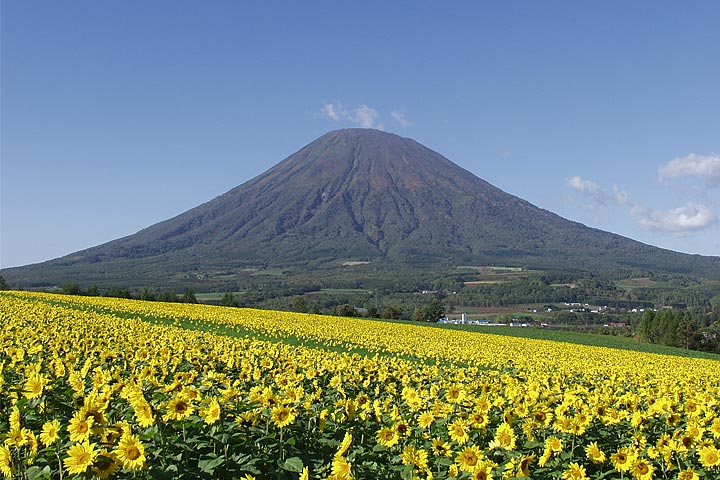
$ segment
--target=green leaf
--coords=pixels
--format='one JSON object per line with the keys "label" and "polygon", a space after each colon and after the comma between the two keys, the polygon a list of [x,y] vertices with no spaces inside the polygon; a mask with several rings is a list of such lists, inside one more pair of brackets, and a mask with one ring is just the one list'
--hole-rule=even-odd
{"label": "green leaf", "polygon": [[28,480],[47,479],[51,478],[51,471],[48,465],[43,470],[38,466],[33,466],[28,468],[25,472],[25,474]]}
{"label": "green leaf", "polygon": [[613,474],[617,474],[617,471],[613,469],[613,470],[606,471],[606,472],[601,474],[596,478],[599,480],[609,476],[609,475]]}
{"label": "green leaf", "polygon": [[221,456],[216,457],[208,459],[200,460],[198,463],[198,467],[204,472],[212,474],[215,468],[222,464],[225,460],[225,458]]}
{"label": "green leaf", "polygon": [[287,459],[286,459],[284,463],[280,465],[282,469],[292,472],[296,472],[301,473],[304,467],[303,461],[298,457],[292,457]]}
{"label": "green leaf", "polygon": [[251,456],[246,454],[235,453],[230,457],[233,462],[239,464],[245,464],[250,462],[251,460]]}
{"label": "green leaf", "polygon": [[413,478],[413,465],[411,464],[404,466],[404,467],[401,472],[401,478],[405,480],[409,480]]}

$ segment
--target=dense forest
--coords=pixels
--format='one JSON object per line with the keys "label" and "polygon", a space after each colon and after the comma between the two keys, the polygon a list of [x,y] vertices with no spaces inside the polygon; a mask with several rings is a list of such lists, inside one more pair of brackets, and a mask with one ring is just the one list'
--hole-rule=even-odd
{"label": "dense forest", "polygon": [[660,311],[646,310],[637,329],[637,337],[642,341],[664,345],[679,347],[687,349],[720,352],[720,323],[717,312],[694,312],[690,310],[683,311],[675,310],[664,310]]}

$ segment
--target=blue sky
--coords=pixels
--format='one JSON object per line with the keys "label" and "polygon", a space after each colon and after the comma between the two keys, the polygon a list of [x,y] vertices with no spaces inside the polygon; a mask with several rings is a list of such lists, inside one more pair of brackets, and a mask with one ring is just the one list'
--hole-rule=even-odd
{"label": "blue sky", "polygon": [[502,189],[570,219],[662,247],[685,252],[720,256],[720,3],[713,1],[681,2],[560,2],[399,2],[73,1],[2,1],[2,132],[0,265],[4,267],[39,262],[122,237],[209,200],[259,174],[329,130],[354,126],[374,127],[413,138]]}

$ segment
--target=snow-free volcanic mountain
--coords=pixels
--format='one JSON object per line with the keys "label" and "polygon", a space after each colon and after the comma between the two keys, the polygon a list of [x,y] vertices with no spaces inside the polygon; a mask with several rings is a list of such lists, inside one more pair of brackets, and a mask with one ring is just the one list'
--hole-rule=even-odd
{"label": "snow-free volcanic mountain", "polygon": [[720,258],[681,254],[651,246],[569,221],[501,190],[413,140],[373,129],[344,129],[325,134],[259,176],[202,205],[130,236],[40,264],[4,270],[3,275],[14,285],[55,284],[70,281],[104,284],[159,285],[185,278],[212,279],[268,267],[313,269],[369,262],[376,272],[399,265],[406,269],[453,268],[460,265],[501,265],[589,270],[625,268],[696,273],[718,277]]}

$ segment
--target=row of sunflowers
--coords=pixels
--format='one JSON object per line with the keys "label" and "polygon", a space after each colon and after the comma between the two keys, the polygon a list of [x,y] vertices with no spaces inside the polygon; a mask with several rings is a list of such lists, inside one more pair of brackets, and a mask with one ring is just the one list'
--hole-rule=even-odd
{"label": "row of sunflowers", "polygon": [[0,294],[0,470],[6,478],[76,478],[407,479],[469,479],[548,478],[552,479],[659,478],[690,480],[720,478],[720,379],[717,362],[365,320],[196,305],[165,304],[102,298],[86,298],[23,292],[4,292]]}

